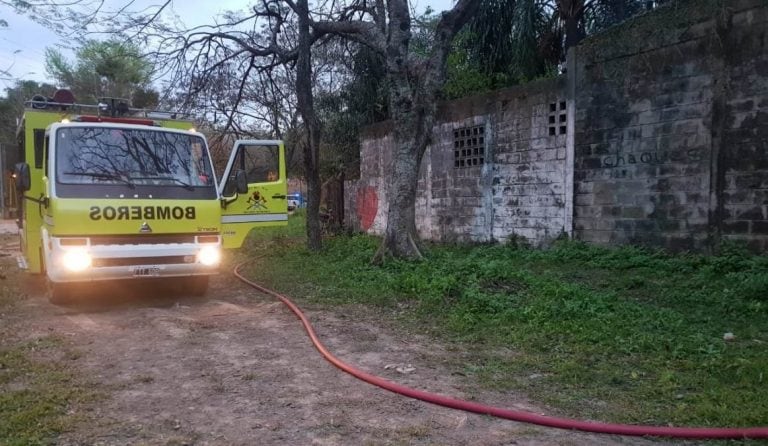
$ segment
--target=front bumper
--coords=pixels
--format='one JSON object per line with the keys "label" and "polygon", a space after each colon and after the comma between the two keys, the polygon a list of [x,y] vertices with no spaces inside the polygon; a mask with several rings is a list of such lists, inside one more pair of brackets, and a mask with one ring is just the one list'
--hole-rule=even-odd
{"label": "front bumper", "polygon": [[[203,248],[221,250],[221,238],[217,237],[216,242],[199,243],[199,237],[190,237],[191,241],[186,243],[143,243],[101,244],[88,237],[67,238],[62,237],[44,237],[46,271],[50,280],[55,283],[112,280],[121,279],[210,275],[217,273],[219,264],[206,265],[200,262],[198,255]],[[91,258],[90,266],[80,271],[74,271],[67,267],[64,259],[66,252],[73,250],[85,251]]]}

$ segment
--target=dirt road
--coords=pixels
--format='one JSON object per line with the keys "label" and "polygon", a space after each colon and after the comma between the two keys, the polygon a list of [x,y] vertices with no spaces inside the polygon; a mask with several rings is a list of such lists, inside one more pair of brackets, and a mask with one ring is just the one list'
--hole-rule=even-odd
{"label": "dirt road", "polygon": [[[536,427],[455,411],[400,397],[354,379],[325,362],[312,347],[294,316],[278,303],[255,292],[226,273],[215,279],[207,298],[192,299],[168,287],[89,287],[84,303],[67,307],[49,305],[41,289],[33,289],[18,309],[21,335],[30,339],[54,335],[65,339],[79,352],[71,360],[107,396],[88,406],[71,408],[70,414],[88,419],[58,439],[58,445],[376,445],[423,444],[460,445],[554,445],[666,444],[642,439],[590,435]],[[341,358],[368,371],[417,388],[535,412],[545,411],[518,396],[477,390],[460,372],[462,352],[426,339],[399,332],[381,322],[385,317],[359,309],[354,316],[316,309],[307,313],[325,344]]]}

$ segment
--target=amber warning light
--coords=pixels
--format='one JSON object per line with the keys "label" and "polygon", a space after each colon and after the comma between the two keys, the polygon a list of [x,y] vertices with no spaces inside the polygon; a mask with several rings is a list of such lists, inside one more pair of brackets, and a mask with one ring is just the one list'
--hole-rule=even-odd
{"label": "amber warning light", "polygon": [[147,125],[152,126],[156,125],[155,121],[149,119],[127,118],[108,117],[96,116],[78,116],[72,119],[78,122],[95,122],[118,123],[128,124]]}

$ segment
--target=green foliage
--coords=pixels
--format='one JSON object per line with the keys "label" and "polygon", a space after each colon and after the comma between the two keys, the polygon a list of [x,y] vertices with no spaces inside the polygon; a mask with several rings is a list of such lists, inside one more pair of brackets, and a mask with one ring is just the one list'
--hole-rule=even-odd
{"label": "green foliage", "polygon": [[[79,375],[62,358],[75,358],[79,356],[65,341],[57,337],[45,336],[30,338],[30,332],[25,330],[23,336],[19,337],[21,322],[13,319],[18,316],[17,310],[22,294],[17,285],[21,282],[23,273],[14,268],[6,268],[5,284],[0,290],[0,364],[0,445],[49,445],[57,433],[69,430],[77,423],[82,421],[82,417],[66,413],[74,406],[99,398],[97,391]],[[5,237],[0,241],[7,243],[11,237]]]}
{"label": "green foliage", "polygon": [[494,71],[490,72],[477,66],[471,58],[466,47],[463,43],[467,35],[465,31],[456,36],[454,48],[448,57],[447,64],[446,80],[443,90],[446,99],[452,99],[493,90],[507,86],[515,83],[510,74],[503,71]]}
{"label": "green foliage", "polygon": [[[304,301],[328,304],[360,303],[383,306],[381,311],[428,330],[436,338],[459,343],[474,356],[466,365],[467,374],[493,388],[519,390],[576,416],[620,422],[652,424],[744,426],[768,424],[768,317],[765,291],[768,287],[768,256],[755,256],[734,248],[713,257],[697,255],[673,255],[660,251],[637,248],[606,249],[563,240],[547,251],[507,246],[430,246],[425,261],[416,263],[393,261],[380,268],[368,264],[379,240],[366,236],[331,238],[322,252],[312,254],[299,245],[286,243],[263,250],[248,275]],[[722,339],[727,331],[737,335],[733,342]],[[512,358],[501,353],[506,348],[516,351]],[[261,248],[268,237],[261,233],[253,240],[261,240]]]}
{"label": "green foliage", "polygon": [[428,57],[435,43],[435,31],[439,21],[439,17],[432,8],[428,7],[422,15],[413,18],[411,26],[411,36],[409,46],[409,52],[412,54],[422,58]]}
{"label": "green foliage", "polygon": [[[633,16],[643,12],[646,8],[646,1],[630,0],[624,0],[620,1],[604,1],[596,2],[585,18],[587,33],[592,34],[602,31]],[[657,4],[665,3],[665,1],[660,1],[656,0]]]}
{"label": "green foliage", "polygon": [[[565,61],[566,41],[577,42],[586,35],[597,33],[643,11],[647,2],[640,0],[481,0],[480,9],[455,41],[453,53],[449,58],[448,80],[445,89],[446,96],[452,98],[507,86],[519,84],[535,79],[558,75],[558,65]],[[575,35],[566,36],[567,31]]]}
{"label": "green foliage", "polygon": [[104,41],[88,40],[76,52],[75,62],[68,61],[58,50],[51,48],[46,49],[46,71],[61,84],[71,89],[80,102],[96,102],[102,97],[114,97],[132,99],[136,96],[145,105],[157,105],[148,103],[158,95],[147,88],[152,71],[152,64],[142,56],[138,46],[129,42],[113,40]]}
{"label": "green foliage", "polygon": [[356,173],[359,161],[359,139],[360,129],[364,126],[387,118],[389,94],[385,82],[385,63],[382,56],[362,45],[354,52],[349,69],[352,73],[351,81],[337,92],[318,95],[316,102],[317,114],[322,121],[324,130],[321,145],[321,175],[327,178],[344,171],[353,177]]}
{"label": "green foliage", "polygon": [[515,48],[521,46],[523,42],[516,42],[510,38],[515,28],[515,19],[520,16],[521,5],[515,0],[485,0],[480,3],[478,11],[467,26],[461,44],[469,54],[473,62],[483,62],[480,66],[486,72],[499,72],[507,70],[510,64],[510,57]]}
{"label": "green foliage", "polygon": [[452,56],[449,60],[449,68],[446,95],[452,98],[464,94],[473,93],[523,83],[539,77],[556,75],[556,65],[563,59],[563,35],[554,2],[535,0],[483,0],[478,12],[456,39]]}
{"label": "green foliage", "polygon": [[42,94],[50,97],[55,90],[54,86],[47,84],[40,84],[34,81],[20,81],[15,82],[13,86],[5,89],[5,97],[0,97],[0,143],[3,147],[4,154],[3,155],[6,168],[10,168],[13,164],[20,161],[16,148],[17,144],[15,133],[17,128],[17,120],[22,116],[24,108],[24,102],[30,100],[35,94]]}
{"label": "green foliage", "polygon": [[66,415],[69,405],[93,399],[95,395],[65,366],[59,362],[40,362],[31,358],[37,352],[62,348],[61,343],[53,339],[39,339],[30,343],[9,346],[5,344],[0,350],[0,392],[0,444],[9,445],[40,445],[49,444],[50,439],[57,433],[67,429],[77,419]]}
{"label": "green foliage", "polygon": [[254,253],[273,248],[275,246],[292,246],[296,244],[302,244],[306,233],[305,226],[306,212],[306,208],[300,208],[289,215],[288,224],[284,227],[268,227],[255,229],[245,243],[245,251]]}
{"label": "green foliage", "polygon": [[132,107],[150,109],[157,107],[160,102],[159,92],[147,86],[137,86],[133,92],[132,97]]}
{"label": "green foliage", "polygon": [[321,149],[321,177],[328,178],[341,172],[345,172],[348,168],[357,164],[359,157],[359,132],[362,121],[360,115],[355,113],[349,107],[348,97],[344,91],[339,93],[322,95],[317,98],[317,111],[323,122],[323,131]]}

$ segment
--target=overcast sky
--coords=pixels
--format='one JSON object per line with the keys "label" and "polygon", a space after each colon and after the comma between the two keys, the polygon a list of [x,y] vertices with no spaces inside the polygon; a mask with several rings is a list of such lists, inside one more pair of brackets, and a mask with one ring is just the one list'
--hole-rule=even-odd
{"label": "overcast sky", "polygon": [[[24,16],[18,15],[6,6],[0,6],[0,19],[8,22],[8,27],[0,27],[0,96],[5,88],[13,85],[16,79],[27,79],[41,81],[49,80],[45,72],[44,57],[46,47],[67,46],[67,42],[54,33]],[[202,24],[224,11],[242,9],[252,2],[246,0],[173,0],[168,11],[163,14],[176,14],[189,26]],[[411,0],[412,5],[419,11],[430,5],[436,12],[451,8],[454,0]],[[105,4],[119,7],[129,2],[129,0],[107,0]],[[134,4],[158,4],[158,0],[137,0]]]}

